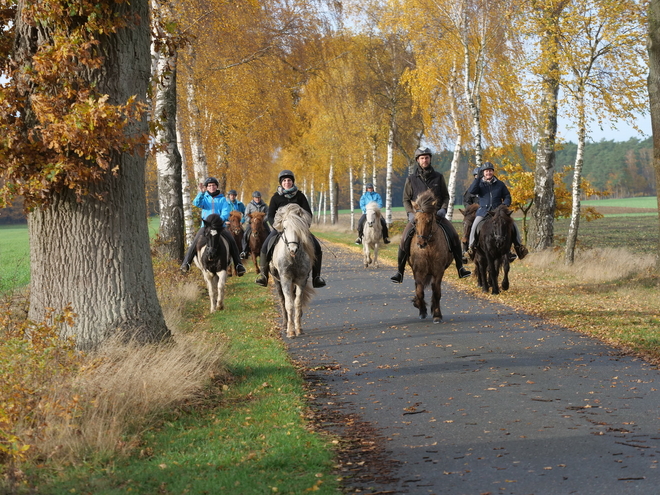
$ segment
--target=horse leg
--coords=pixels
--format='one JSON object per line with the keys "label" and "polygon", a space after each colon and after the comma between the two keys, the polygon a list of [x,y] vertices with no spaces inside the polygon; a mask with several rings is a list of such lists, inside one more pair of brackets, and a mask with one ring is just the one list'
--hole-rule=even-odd
{"label": "horse leg", "polygon": [[434,277],[432,285],[432,294],[431,309],[433,316],[433,323],[442,323],[442,314],[440,305],[442,293],[441,289],[442,279],[442,275]]}
{"label": "horse leg", "polygon": [[[302,302],[302,296],[304,287],[297,284],[293,286],[295,292],[294,297],[294,307],[295,315],[294,319],[295,327],[295,336],[299,336],[303,333],[302,328],[302,317],[303,313]],[[305,285],[307,282],[305,279]]]}
{"label": "horse leg", "polygon": [[290,281],[287,281],[281,285],[284,298],[284,316],[285,318],[284,322],[286,326],[286,336],[290,338],[295,337],[295,331],[294,322],[295,314],[294,287]]}
{"label": "horse leg", "polygon": [[507,290],[509,289],[509,275],[510,265],[507,254],[503,258],[502,264],[504,275],[503,274],[502,285],[502,290],[506,291]]}
{"label": "horse leg", "polygon": [[224,302],[226,282],[227,278],[227,274],[226,270],[223,270],[216,275],[217,281],[217,301],[216,310],[224,310]]}
{"label": "horse leg", "polygon": [[481,257],[479,261],[479,282],[481,283],[481,287],[483,292],[489,292],[488,273],[488,263],[486,257]]}
{"label": "horse leg", "polygon": [[254,252],[251,252],[250,255],[252,259],[254,266],[255,264],[255,269],[257,274],[260,274],[260,270],[257,258],[258,256],[258,254]]}
{"label": "horse leg", "polygon": [[374,251],[373,261],[374,267],[378,268],[379,267],[378,260],[379,242],[377,241],[374,245],[373,249]]}
{"label": "horse leg", "polygon": [[207,270],[203,271],[204,278],[207,284],[207,287],[210,299],[210,313],[214,312],[216,308],[215,306],[216,304],[216,286],[213,279],[215,275]]}
{"label": "horse leg", "polygon": [[419,312],[419,318],[424,320],[427,316],[427,309],[426,304],[424,298],[424,284],[416,281],[416,293],[414,302],[414,306],[418,308]]}
{"label": "horse leg", "polygon": [[492,294],[499,294],[498,275],[498,270],[497,261],[489,258],[488,263],[488,270],[490,278],[490,282],[492,289]]}
{"label": "horse leg", "polygon": [[370,251],[368,243],[365,238],[363,242],[363,258],[364,268],[366,269],[369,265],[371,262]]}

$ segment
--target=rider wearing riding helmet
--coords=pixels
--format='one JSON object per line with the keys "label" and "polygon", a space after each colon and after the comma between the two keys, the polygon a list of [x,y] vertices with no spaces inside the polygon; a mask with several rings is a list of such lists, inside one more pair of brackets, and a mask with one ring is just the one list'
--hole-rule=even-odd
{"label": "rider wearing riding helmet", "polygon": [[[467,253],[470,257],[474,257],[474,241],[478,225],[484,218],[489,211],[493,210],[502,204],[506,205],[507,207],[511,205],[511,196],[506,184],[495,177],[494,172],[494,165],[490,162],[485,162],[479,169],[478,174],[471,185],[468,189],[468,194],[477,194],[479,202],[479,208],[470,230],[469,245]],[[522,243],[519,230],[514,221],[514,247],[519,259],[523,259],[528,252],[526,247]]]}
{"label": "rider wearing riding helmet", "polygon": [[[262,196],[260,191],[253,191],[252,199],[245,209],[245,217],[254,212],[262,212],[267,214],[268,210],[268,205],[262,201]],[[250,222],[248,222],[243,239],[242,251],[240,255],[242,259],[246,259],[250,253],[249,244],[249,239],[252,232]],[[264,222],[264,226],[267,233],[270,233],[270,229],[266,221]]]}
{"label": "rider wearing riding helmet", "polygon": [[[358,222],[358,236],[355,242],[357,244],[362,244],[362,240],[364,229],[364,225],[366,222],[366,207],[371,202],[376,202],[380,208],[383,208],[383,201],[381,195],[375,192],[373,184],[367,183],[365,186],[365,191],[360,199],[360,206],[362,211],[362,215]],[[385,245],[390,243],[388,229],[385,219],[381,216],[380,221],[382,229],[383,241]]]}
{"label": "rider wearing riding helmet", "polygon": [[[270,225],[274,224],[276,211],[281,207],[292,203],[297,204],[311,215],[312,213],[309,203],[306,197],[295,185],[295,177],[292,171],[288,170],[282,170],[278,177],[279,185],[269,204],[268,214],[267,218]],[[260,268],[261,272],[255,281],[255,283],[266,288],[268,282],[269,266],[273,249],[279,234],[275,229],[272,229],[262,248],[260,260]],[[319,288],[323,287],[327,284],[320,275],[322,260],[322,253],[320,245],[317,239],[312,234],[315,252],[315,261],[312,270],[312,284],[314,288]]]}
{"label": "rider wearing riding helmet", "polygon": [[[202,219],[206,219],[208,215],[214,213],[219,215],[222,219],[224,224],[229,218],[230,209],[227,201],[218,189],[219,183],[217,179],[213,177],[208,177],[205,182],[198,185],[199,192],[193,201],[193,205],[201,209],[201,215]],[[223,229],[219,232],[228,243],[230,251],[238,277],[242,276],[246,271],[241,262],[237,245],[231,233],[227,229]],[[192,262],[197,254],[197,243],[203,234],[204,230],[204,225],[202,221],[202,227],[197,233],[188,250],[181,266],[181,269],[184,273],[188,271]]]}
{"label": "rider wearing riding helmet", "polygon": [[[477,194],[472,194],[467,190],[465,191],[463,204],[465,208],[466,207],[473,204],[478,204],[479,200],[479,198]],[[475,180],[478,176],[479,172],[479,167],[475,167],[472,173]]]}
{"label": "rider wearing riding helmet", "polygon": [[233,189],[228,191],[227,196],[227,201],[231,212],[232,211],[239,211],[242,215],[241,223],[245,223],[245,210],[246,208],[243,202],[237,200],[237,191]]}
{"label": "rider wearing riding helmet", "polygon": [[472,273],[463,266],[461,243],[458,234],[449,220],[445,218],[449,199],[449,195],[444,176],[431,167],[432,151],[428,148],[418,148],[415,153],[415,158],[418,164],[415,171],[406,179],[403,194],[403,202],[409,221],[402,234],[398,254],[398,271],[391,279],[393,283],[402,283],[406,264],[409,256],[412,237],[414,233],[414,217],[415,213],[412,203],[420,194],[428,189],[432,190],[440,206],[436,213],[436,220],[447,236],[457,269],[459,278],[468,277]]}

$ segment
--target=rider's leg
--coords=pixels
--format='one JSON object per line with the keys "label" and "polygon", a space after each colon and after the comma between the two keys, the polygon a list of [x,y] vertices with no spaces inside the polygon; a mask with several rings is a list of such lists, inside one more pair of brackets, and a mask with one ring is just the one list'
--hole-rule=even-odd
{"label": "rider's leg", "polygon": [[467,254],[468,253],[472,258],[473,254],[473,250],[476,232],[477,231],[477,227],[479,223],[485,218],[481,216],[476,216],[473,223],[471,227],[469,241]]}
{"label": "rider's leg", "polygon": [[358,232],[358,236],[356,240],[355,241],[356,244],[362,244],[363,233],[364,229],[364,225],[366,221],[366,214],[363,213],[358,222],[357,230]]}
{"label": "rider's leg", "polygon": [[203,235],[204,227],[201,227],[198,231],[192,241],[182,263],[180,269],[185,273],[188,271],[196,255],[197,251],[197,245],[198,241],[201,237]]}
{"label": "rider's leg", "polygon": [[312,269],[312,284],[314,288],[320,288],[326,285],[325,281],[320,275],[322,263],[322,252],[320,244],[316,238],[312,235],[314,245],[315,255],[315,260]]}
{"label": "rider's leg", "polygon": [[521,260],[528,254],[528,250],[522,243],[521,235],[517,225],[514,220],[513,226],[514,228],[514,237],[515,235],[514,244],[514,248],[519,259]]}
{"label": "rider's leg", "polygon": [[250,251],[249,246],[249,241],[251,233],[251,226],[252,225],[248,224],[245,231],[243,236],[240,257],[242,259],[247,259],[249,255]]}
{"label": "rider's leg", "polygon": [[449,220],[442,218],[437,221],[446,233],[449,240],[450,248],[451,252],[452,252],[457,269],[459,278],[464,278],[470,276],[472,273],[463,266],[462,255],[462,250],[459,235]]}
{"label": "rider's leg", "polygon": [[244,275],[246,271],[245,267],[241,264],[241,260],[237,245],[234,238],[231,234],[227,229],[223,228],[220,233],[225,239],[228,242],[230,254],[232,259],[238,276],[240,277]]}
{"label": "rider's leg", "polygon": [[402,283],[404,273],[410,250],[411,241],[414,234],[414,222],[409,222],[406,226],[403,232],[398,251],[397,260],[398,264],[397,268],[397,272],[391,279],[393,283]]}
{"label": "rider's leg", "polygon": [[269,274],[269,266],[272,255],[273,246],[278,234],[276,230],[272,229],[263,244],[260,255],[259,261],[260,269],[260,273],[255,281],[256,284],[265,287],[267,286]]}
{"label": "rider's leg", "polygon": [[380,219],[382,231],[383,239],[384,244],[389,244],[390,242],[389,237],[389,233],[386,221],[382,216]]}

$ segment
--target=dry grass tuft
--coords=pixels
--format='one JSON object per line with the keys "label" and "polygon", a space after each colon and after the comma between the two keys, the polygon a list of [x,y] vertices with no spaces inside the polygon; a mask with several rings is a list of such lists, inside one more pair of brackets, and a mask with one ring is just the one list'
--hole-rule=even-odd
{"label": "dry grass tuft", "polygon": [[68,414],[46,414],[44,419],[49,426],[44,436],[35,443],[37,450],[53,458],[74,461],[91,454],[100,455],[129,450],[135,446],[141,432],[153,423],[158,416],[176,406],[199,396],[211,381],[224,376],[222,343],[206,335],[178,335],[175,342],[166,345],[148,346],[122,342],[118,337],[110,341],[88,358],[73,382],[54,387],[57,396],[45,397],[44,403],[74,404]]}
{"label": "dry grass tuft", "polygon": [[601,283],[625,279],[635,275],[647,273],[655,267],[655,255],[641,255],[637,253],[632,253],[624,248],[596,248],[577,252],[574,265],[565,265],[564,260],[564,250],[545,250],[541,252],[531,254],[524,260],[527,265],[541,269],[550,269],[559,274],[569,275],[580,281],[588,283]]}

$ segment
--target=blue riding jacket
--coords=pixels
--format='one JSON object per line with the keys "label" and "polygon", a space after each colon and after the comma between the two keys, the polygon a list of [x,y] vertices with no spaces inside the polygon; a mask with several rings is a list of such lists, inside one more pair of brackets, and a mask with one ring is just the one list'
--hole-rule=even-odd
{"label": "blue riding jacket", "polygon": [[199,192],[193,201],[193,205],[202,209],[201,215],[203,220],[210,214],[215,213],[219,215],[224,222],[228,221],[230,212],[229,204],[225,197],[221,194],[212,197],[208,192]]}
{"label": "blue riding jacket", "polygon": [[245,223],[245,209],[246,209],[245,205],[241,202],[235,199],[233,202],[229,200],[227,200],[228,206],[229,204],[230,211],[239,211],[242,215],[241,223]]}
{"label": "blue riding jacket", "polygon": [[374,191],[372,192],[367,191],[360,197],[360,207],[363,213],[366,213],[366,208],[367,204],[373,201],[377,203],[381,209],[383,206],[383,202],[382,198],[379,194]]}

